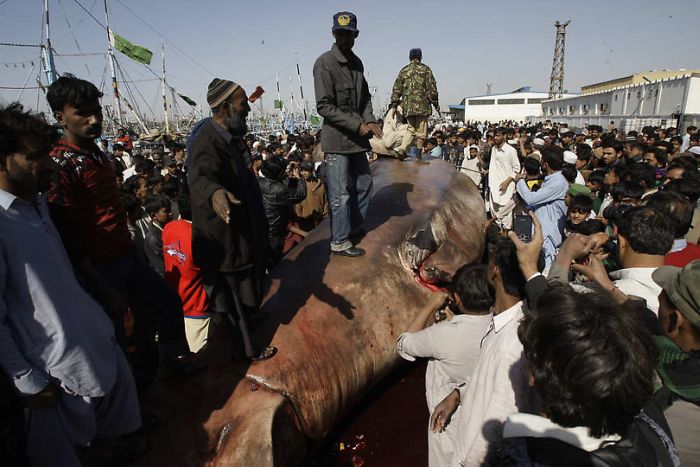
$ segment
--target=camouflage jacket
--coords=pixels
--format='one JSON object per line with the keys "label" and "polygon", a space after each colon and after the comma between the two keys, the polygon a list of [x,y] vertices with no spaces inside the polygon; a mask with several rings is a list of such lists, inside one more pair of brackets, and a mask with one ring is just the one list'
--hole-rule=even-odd
{"label": "camouflage jacket", "polygon": [[438,98],[438,94],[436,82],[431,69],[426,65],[420,62],[414,61],[402,68],[394,84],[391,101],[392,105],[401,105],[405,116],[428,116],[432,114],[431,104],[435,109],[439,109]]}

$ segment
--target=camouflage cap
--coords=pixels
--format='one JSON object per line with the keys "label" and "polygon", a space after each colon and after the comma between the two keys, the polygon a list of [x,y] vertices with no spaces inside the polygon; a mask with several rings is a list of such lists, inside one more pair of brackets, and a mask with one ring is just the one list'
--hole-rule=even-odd
{"label": "camouflage cap", "polygon": [[655,270],[652,275],[653,280],[657,284],[665,291],[673,305],[690,321],[696,326],[700,326],[700,261],[693,261],[682,268],[667,266],[660,267]]}

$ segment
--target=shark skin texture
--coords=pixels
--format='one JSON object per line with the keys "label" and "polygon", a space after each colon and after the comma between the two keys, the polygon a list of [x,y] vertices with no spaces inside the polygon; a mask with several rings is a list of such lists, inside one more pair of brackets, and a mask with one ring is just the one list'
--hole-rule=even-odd
{"label": "shark skin texture", "polygon": [[400,360],[394,349],[396,340],[436,289],[465,263],[481,261],[484,249],[484,224],[486,217],[483,202],[475,184],[445,161],[435,160],[426,165],[382,158],[371,164],[374,186],[370,206],[364,224],[367,234],[358,244],[368,252],[360,259],[329,255],[329,225],[327,219],[271,271],[269,288],[260,311],[267,317],[255,330],[256,342],[277,346],[279,352],[272,359],[251,364],[231,361],[226,339],[215,340],[205,359],[209,367],[188,380],[152,390],[149,396],[168,408],[167,422],[162,422],[151,437],[151,450],[134,465],[162,465],[166,459],[177,465],[246,466],[282,466],[303,465],[328,434],[361,400],[363,395],[397,367]]}

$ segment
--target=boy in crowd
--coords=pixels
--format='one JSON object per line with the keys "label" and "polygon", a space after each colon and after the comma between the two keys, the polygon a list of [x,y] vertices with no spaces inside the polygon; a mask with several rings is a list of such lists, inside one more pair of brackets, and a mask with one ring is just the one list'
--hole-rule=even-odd
{"label": "boy in crowd", "polygon": [[200,351],[206,346],[211,330],[211,320],[212,312],[204,286],[202,271],[192,261],[192,252],[191,248],[192,236],[191,208],[188,194],[183,189],[178,196],[180,219],[168,223],[164,228],[162,234],[162,253],[164,258],[165,278],[172,287],[176,289],[183,303],[185,330],[190,351],[196,353]]}
{"label": "boy in crowd", "polygon": [[156,194],[147,198],[144,204],[145,213],[151,218],[151,224],[145,239],[144,246],[147,259],[150,266],[160,277],[165,278],[165,273],[163,255],[162,233],[164,228],[172,219],[172,205],[170,200],[167,196],[160,194]]}
{"label": "boy in crowd", "polygon": [[593,200],[588,195],[577,195],[572,197],[568,205],[567,220],[564,234],[567,236],[574,232],[578,232],[578,226],[587,220],[595,217],[592,211]]}
{"label": "boy in crowd", "polygon": [[[461,392],[465,390],[472,372],[479,358],[480,342],[491,322],[490,309],[494,301],[493,291],[486,279],[486,267],[482,265],[466,265],[458,269],[453,278],[449,297],[441,293],[433,295],[427,305],[420,310],[406,332],[400,335],[396,345],[398,354],[406,360],[413,361],[417,358],[429,358],[426,374],[426,397],[429,411],[431,415],[438,403],[458,386]],[[429,465],[435,467],[449,465],[454,449],[456,430],[456,424],[448,424],[444,431],[437,432],[429,431]],[[449,302],[448,307],[452,317],[447,320],[433,325],[435,313],[445,306]],[[453,417],[460,417],[459,408]]]}

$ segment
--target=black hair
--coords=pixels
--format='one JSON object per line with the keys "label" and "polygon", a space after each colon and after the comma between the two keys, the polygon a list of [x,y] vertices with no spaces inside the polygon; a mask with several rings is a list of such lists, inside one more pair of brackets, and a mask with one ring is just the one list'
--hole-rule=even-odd
{"label": "black hair", "polygon": [[139,188],[140,184],[140,180],[147,181],[145,177],[140,175],[133,175],[123,181],[123,190],[130,194],[135,195],[135,193]]}
{"label": "black hair", "polygon": [[[587,164],[590,160],[592,154],[590,150],[586,151],[581,151],[576,153],[577,159],[577,160],[581,161],[585,161]],[[587,144],[586,147],[590,148]]]}
{"label": "black hair", "polygon": [[690,201],[693,206],[695,206],[700,198],[700,180],[694,180],[682,178],[672,180],[662,187],[664,191],[678,193],[686,197]]}
{"label": "black hair", "polygon": [[585,235],[589,236],[596,233],[601,233],[605,232],[606,228],[605,224],[601,221],[597,219],[588,219],[583,222],[577,225],[575,230],[579,233]]}
{"label": "black hair", "polygon": [[144,174],[149,171],[150,167],[150,164],[148,164],[147,160],[142,160],[137,162],[136,162],[134,166],[134,171],[138,174]]}
{"label": "black hair", "polygon": [[287,161],[280,157],[275,157],[273,156],[263,161],[260,170],[265,177],[274,180],[280,181],[285,178],[286,173]]}
{"label": "black hair", "polygon": [[567,181],[569,183],[574,183],[577,177],[578,173],[578,172],[574,165],[568,164],[564,164],[564,166],[561,171],[563,176]]}
{"label": "black hair", "polygon": [[568,206],[570,211],[591,212],[593,204],[593,200],[588,196],[584,194],[580,194],[572,197],[570,201]]}
{"label": "black hair", "polygon": [[667,150],[657,146],[655,147],[646,148],[645,153],[653,153],[655,158],[658,162],[661,167],[666,166],[667,162]]}
{"label": "black hair", "polygon": [[630,198],[640,200],[644,194],[644,187],[638,183],[631,181],[622,181],[612,186],[610,194],[615,202],[619,202],[625,198]]}
{"label": "black hair", "polygon": [[555,146],[552,146],[543,151],[542,156],[544,162],[548,165],[550,169],[556,171],[561,170],[564,166],[563,149]]}
{"label": "black hair", "polygon": [[617,154],[622,153],[624,149],[624,147],[622,143],[613,139],[607,139],[602,142],[601,148],[613,148]]}
{"label": "black hair", "polygon": [[144,209],[147,215],[151,216],[157,213],[160,209],[165,208],[171,208],[172,204],[171,200],[166,196],[162,194],[155,194],[157,195],[152,195],[146,198],[144,202]]}
{"label": "black hair", "polygon": [[601,188],[604,184],[604,182],[606,173],[604,169],[597,169],[590,173],[588,177],[588,182],[598,184]]}
{"label": "black hair", "polygon": [[664,191],[655,193],[648,198],[646,204],[648,206],[654,208],[667,215],[673,223],[674,229],[674,238],[683,238],[690,230],[694,213],[694,207],[687,198],[678,193]]}
{"label": "black hair", "polygon": [[631,300],[619,306],[606,292],[578,293],[566,284],[552,282],[538,300],[537,308],[547,313],[527,314],[519,326],[518,333],[536,389],[541,399],[543,411],[551,421],[564,427],[585,426],[593,438],[616,434],[624,437],[634,419],[651,398],[654,390],[653,381],[658,352],[644,321],[639,318],[641,311],[639,303]]}
{"label": "black hair", "polygon": [[488,312],[494,303],[494,292],[492,287],[488,284],[487,277],[487,269],[486,265],[476,264],[466,264],[459,268],[452,277],[451,288],[452,292],[460,298],[463,308],[468,311],[473,312]]}
{"label": "black hair", "polygon": [[507,129],[504,127],[499,127],[495,129],[494,134],[500,134],[507,135]]}
{"label": "black hair", "polygon": [[43,117],[43,115],[34,115],[29,112],[25,112],[22,105],[18,103],[13,103],[6,107],[0,107],[0,157],[19,152],[25,149],[26,139],[34,137],[43,144],[44,149],[48,153],[56,140],[58,136],[56,129],[48,124]]}
{"label": "black hair", "polygon": [[140,199],[131,193],[126,191],[122,191],[120,195],[120,201],[126,212],[130,213],[140,209],[142,207]]}
{"label": "black hair", "polygon": [[66,104],[76,108],[99,101],[103,93],[99,91],[95,85],[88,81],[80,79],[70,74],[66,74],[52,83],[48,88],[46,95],[47,100],[52,111],[57,112],[62,112]]}
{"label": "black hair", "polygon": [[[508,237],[498,236],[490,249],[490,254],[495,266],[499,269],[505,291],[509,294],[522,298],[526,298],[525,289],[525,285],[527,278],[524,277],[520,269],[517,257],[517,251],[514,243]],[[544,256],[541,251],[538,263],[538,271],[544,270]]]}
{"label": "black hair", "polygon": [[640,162],[638,163],[628,164],[625,170],[621,176],[623,180],[628,180],[641,185],[647,190],[653,188],[656,184],[656,169],[648,163],[644,162]]}
{"label": "black hair", "polygon": [[667,215],[657,209],[648,206],[632,207],[616,221],[618,234],[628,241],[633,251],[640,254],[664,256],[670,251],[674,240],[674,225]]}
{"label": "black hair", "polygon": [[176,198],[177,202],[177,205],[180,217],[185,220],[190,221],[192,220],[192,215],[191,202],[188,188],[186,186],[182,186],[179,191]]}
{"label": "black hair", "polygon": [[541,173],[541,167],[540,162],[533,157],[526,157],[523,163],[524,168],[526,173],[531,176],[537,175]]}
{"label": "black hair", "polygon": [[158,173],[150,175],[147,179],[147,181],[150,186],[153,186],[159,183],[163,183],[165,182],[165,178],[161,175]]}
{"label": "black hair", "polygon": [[584,143],[580,143],[576,145],[576,150],[577,158],[580,159],[590,160],[590,157],[592,153],[592,149],[588,144]]}

